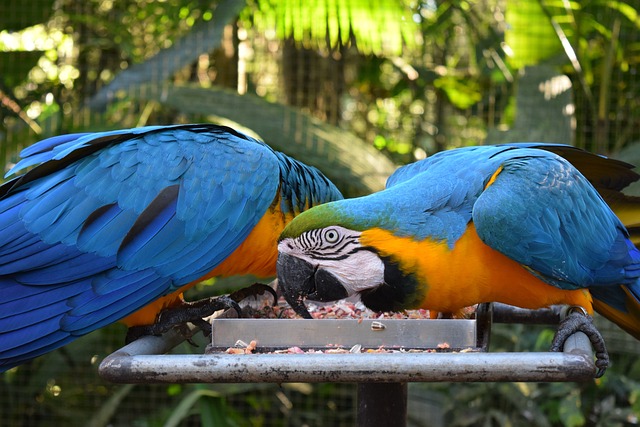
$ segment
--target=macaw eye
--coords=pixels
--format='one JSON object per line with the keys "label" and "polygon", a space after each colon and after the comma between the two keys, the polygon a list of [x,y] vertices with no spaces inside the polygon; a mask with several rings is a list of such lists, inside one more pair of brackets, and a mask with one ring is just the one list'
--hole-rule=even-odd
{"label": "macaw eye", "polygon": [[324,240],[329,243],[336,243],[339,239],[339,234],[337,230],[330,228],[324,231]]}

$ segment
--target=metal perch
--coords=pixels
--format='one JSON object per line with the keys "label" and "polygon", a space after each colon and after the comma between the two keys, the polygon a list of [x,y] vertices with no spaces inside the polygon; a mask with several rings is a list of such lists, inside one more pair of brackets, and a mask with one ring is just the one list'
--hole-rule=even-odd
{"label": "metal perch", "polygon": [[[476,320],[406,320],[393,327],[388,320],[383,320],[388,337],[394,337],[403,348],[402,339],[415,337],[415,333],[401,334],[397,329],[403,322],[423,326],[422,339],[429,341],[431,346],[445,335],[451,348],[471,348],[469,352],[423,352],[308,354],[228,354],[216,351],[199,355],[165,354],[185,339],[174,330],[160,337],[148,336],[131,343],[105,358],[99,368],[100,375],[109,381],[121,383],[168,383],[311,382],[353,382],[359,384],[359,425],[403,425],[399,420],[406,416],[406,382],[474,382],[519,381],[544,382],[591,380],[596,372],[590,341],[581,331],[570,337],[562,353],[542,352],[488,352],[488,338],[492,321],[526,320],[530,323],[557,322],[561,314],[556,310],[528,311],[498,304],[480,307]],[[214,321],[213,348],[229,346],[230,338],[240,338],[256,325],[262,325],[263,331],[273,331],[257,337],[262,347],[300,346],[302,337],[313,337],[315,341],[333,342],[342,341],[349,346],[350,340],[373,341],[372,346],[384,338],[376,333],[364,334],[365,330],[374,330],[367,324],[353,319],[351,328],[327,328],[331,320],[278,320],[287,323],[287,334],[282,334],[282,325],[274,329],[274,320],[264,319],[255,323],[248,319],[226,319]],[[310,322],[318,322],[322,332],[309,332]],[[389,402],[388,387],[396,387],[398,392],[392,394],[397,401]],[[379,397],[384,399],[385,412],[380,413]],[[289,344],[280,340],[283,336],[290,339]],[[409,347],[416,348],[415,339]],[[373,419],[382,424],[370,424]]]}

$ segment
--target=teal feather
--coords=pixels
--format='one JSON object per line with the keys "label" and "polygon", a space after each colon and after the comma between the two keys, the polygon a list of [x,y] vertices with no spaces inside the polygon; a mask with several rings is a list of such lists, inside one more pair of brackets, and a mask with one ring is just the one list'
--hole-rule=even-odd
{"label": "teal feather", "polygon": [[[626,314],[630,308],[628,295],[640,306],[640,252],[629,239],[628,232],[595,187],[617,191],[640,177],[627,164],[584,152],[568,146],[526,143],[462,148],[438,153],[424,160],[399,168],[389,179],[385,190],[365,197],[334,202],[308,211],[295,220],[287,233],[298,235],[307,228],[335,224],[361,231],[376,227],[391,231],[397,236],[421,240],[428,239],[446,243],[452,249],[471,223],[484,243],[522,265],[546,283],[567,290],[589,288],[593,297]],[[590,175],[592,183],[571,164],[572,159]],[[304,218],[313,218],[318,222],[304,223]],[[554,153],[566,155],[566,159]]]}
{"label": "teal feather", "polygon": [[277,199],[285,212],[298,213],[307,206],[342,198],[340,192],[318,171],[273,150],[265,144],[227,127],[211,125],[174,125],[60,136],[46,139],[22,151],[23,159],[9,171],[8,176],[22,173],[0,187],[0,371],[52,350],[82,335],[121,318],[211,271],[239,246]]}

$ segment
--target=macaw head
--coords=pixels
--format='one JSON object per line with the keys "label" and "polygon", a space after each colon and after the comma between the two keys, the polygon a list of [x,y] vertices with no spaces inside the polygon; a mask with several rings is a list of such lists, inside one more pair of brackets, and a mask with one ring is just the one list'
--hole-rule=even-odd
{"label": "macaw head", "polygon": [[374,311],[388,311],[414,307],[418,305],[416,278],[407,270],[402,268],[398,260],[382,251],[372,243],[370,236],[376,230],[380,231],[382,224],[388,226],[392,216],[385,212],[384,203],[378,205],[375,216],[370,209],[367,197],[337,201],[315,207],[300,214],[285,228],[280,238],[278,248],[277,274],[279,286],[286,300],[299,315],[306,318],[312,318],[303,302],[305,298],[317,301],[334,301],[358,294],[365,305]]}

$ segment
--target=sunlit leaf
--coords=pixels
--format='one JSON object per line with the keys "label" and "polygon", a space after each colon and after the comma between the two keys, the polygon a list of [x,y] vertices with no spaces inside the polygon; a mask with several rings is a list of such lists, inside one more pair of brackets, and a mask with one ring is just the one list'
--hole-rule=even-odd
{"label": "sunlit leaf", "polygon": [[405,46],[412,48],[416,46],[415,33],[420,29],[412,18],[412,10],[401,0],[382,0],[375,2],[360,0],[333,0],[304,2],[293,0],[278,1],[274,0],[260,0],[256,9],[251,16],[258,31],[265,31],[273,28],[261,26],[275,23],[276,34],[281,38],[291,37],[298,43],[325,46],[329,43],[330,48],[335,48],[339,42],[346,45],[351,34],[354,36],[358,49],[365,54],[400,54]]}
{"label": "sunlit leaf", "polygon": [[636,8],[625,2],[612,0],[605,0],[601,1],[595,2],[595,4],[602,5],[606,5],[606,7],[616,10],[628,19],[628,20],[636,25],[636,27],[640,28],[640,9]]}
{"label": "sunlit leaf", "polygon": [[[505,18],[507,25],[505,33],[505,41],[508,51],[508,60],[514,68],[520,68],[529,65],[537,64],[541,61],[562,52],[562,45],[549,17],[545,12],[540,0],[508,0],[506,8]],[[560,8],[553,8],[554,11],[560,13]]]}
{"label": "sunlit leaf", "polygon": [[461,109],[467,109],[482,99],[482,95],[480,91],[480,86],[475,80],[465,79],[460,79],[450,76],[445,76],[434,80],[434,86],[442,90],[446,93],[449,100],[452,104]]}

